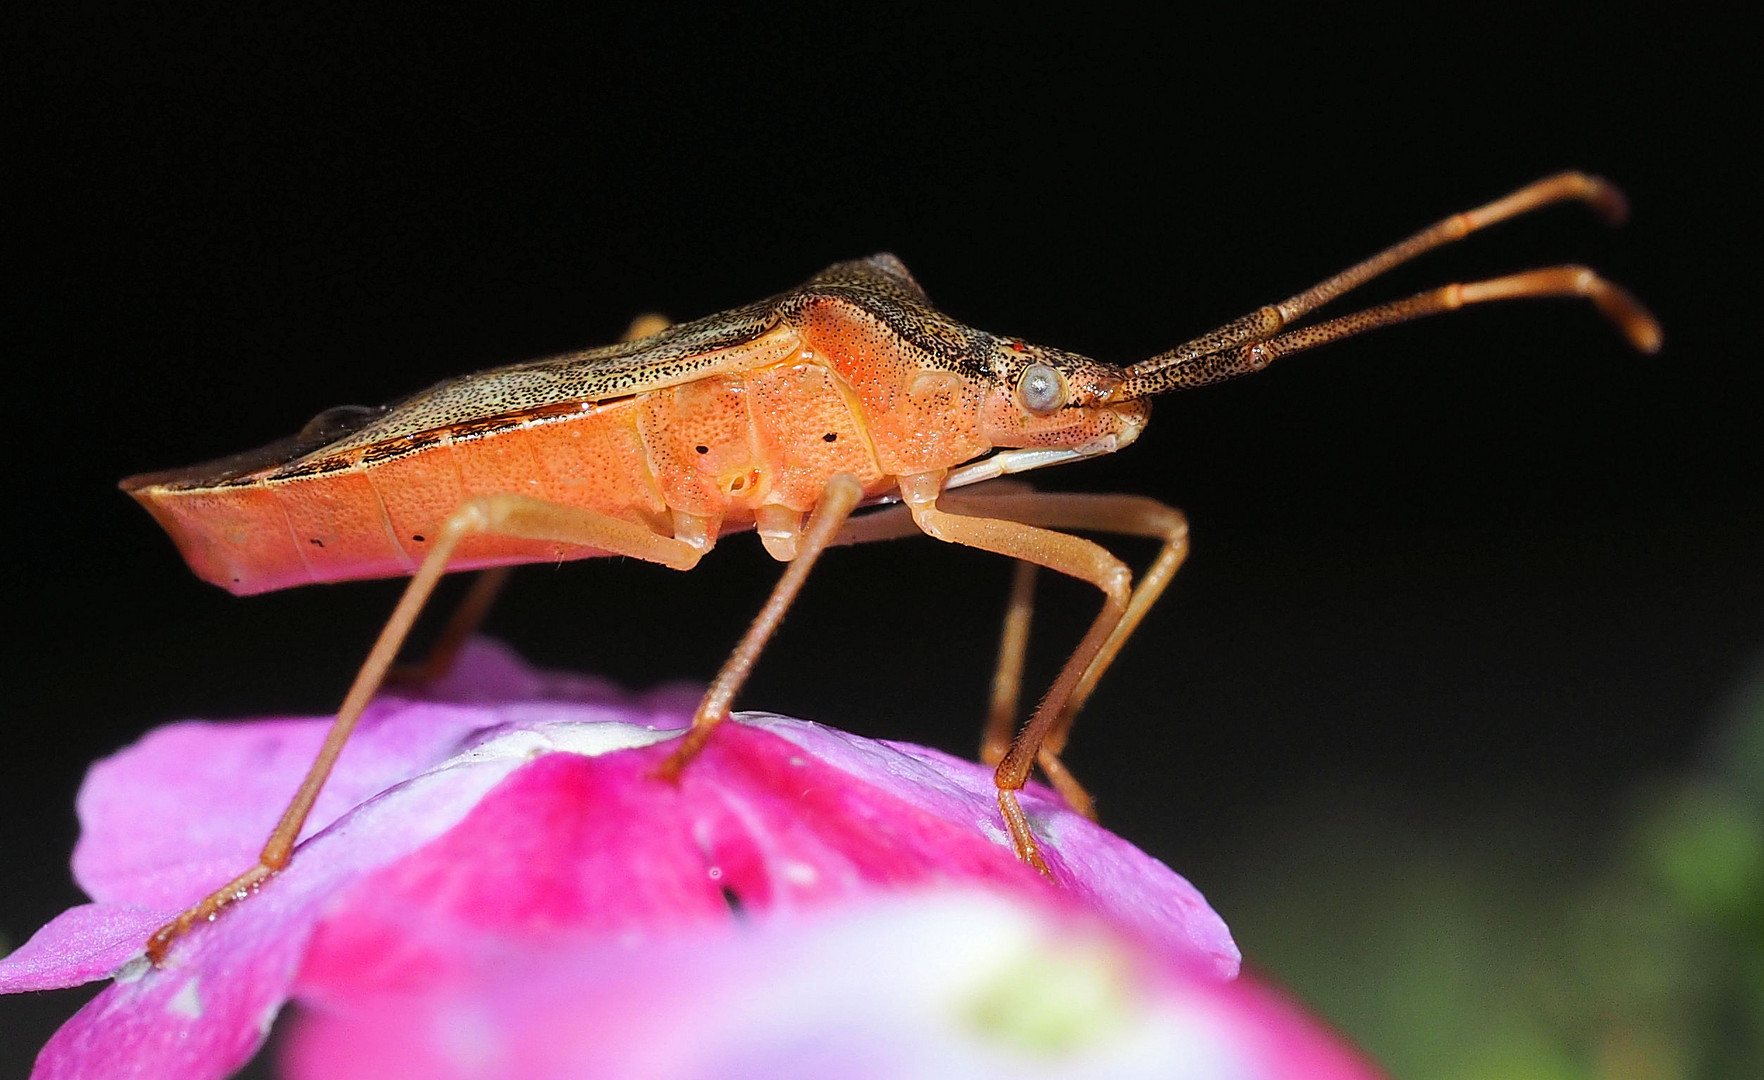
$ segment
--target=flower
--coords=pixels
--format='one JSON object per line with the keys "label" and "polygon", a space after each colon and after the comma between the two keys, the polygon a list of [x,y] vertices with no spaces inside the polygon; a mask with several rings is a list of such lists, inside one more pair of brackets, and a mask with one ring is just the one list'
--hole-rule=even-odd
{"label": "flower", "polygon": [[[676,787],[652,775],[693,704],[677,691],[632,698],[594,680],[532,672],[498,645],[475,642],[449,679],[419,698],[385,696],[371,707],[314,811],[291,866],[255,895],[177,943],[163,969],[145,964],[140,946],[156,927],[249,863],[324,734],[326,719],[170,724],[92,769],[78,802],[83,829],[73,871],[94,902],[65,912],[0,964],[0,992],[41,989],[116,978],[53,1037],[39,1056],[36,1077],[222,1078],[250,1059],[290,996],[308,1007],[291,1059],[300,1075],[342,1075],[324,1047],[366,1046],[361,1024],[478,1004],[488,1008],[587,971],[611,1018],[649,1007],[685,1033],[704,1022],[687,1010],[742,996],[752,1009],[769,1000],[833,1038],[839,1027],[823,1022],[836,996],[793,981],[794,962],[746,974],[756,956],[800,956],[802,973],[858,990],[853,969],[822,963],[845,953],[919,955],[926,940],[938,951],[900,969],[901,987],[934,976],[980,908],[1032,957],[1064,940],[1062,926],[1157,974],[1155,979],[1222,995],[1240,960],[1223,922],[1184,879],[1033,786],[1021,797],[1055,880],[1018,862],[997,818],[990,770],[915,746],[866,740],[803,721],[749,713],[722,727]],[[640,1026],[570,1012],[581,995],[515,1013],[517,1028],[492,1030],[496,1046],[546,1015],[609,1061]],[[928,907],[874,907],[888,897]]]}
{"label": "flower", "polygon": [[490,964],[478,957],[372,992],[349,970],[360,956],[348,947],[303,972],[296,993],[305,1006],[285,1048],[285,1072],[295,1080],[488,1080],[802,1078],[994,1078],[1055,1077],[1163,1080],[1367,1080],[1374,1072],[1289,1004],[1262,988],[1167,964],[1135,939],[1069,905],[1036,903],[1025,895],[957,888],[877,894],[789,918],[756,918],[746,925],[701,923],[641,944],[609,938],[506,945]]}

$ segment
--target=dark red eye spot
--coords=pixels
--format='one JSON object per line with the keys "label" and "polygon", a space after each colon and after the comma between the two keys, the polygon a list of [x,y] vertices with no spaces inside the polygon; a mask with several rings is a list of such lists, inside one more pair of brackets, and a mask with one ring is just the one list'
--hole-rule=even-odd
{"label": "dark red eye spot", "polygon": [[1013,341],[1009,343],[1012,350],[1020,353],[1026,351],[1026,347],[1020,342]]}

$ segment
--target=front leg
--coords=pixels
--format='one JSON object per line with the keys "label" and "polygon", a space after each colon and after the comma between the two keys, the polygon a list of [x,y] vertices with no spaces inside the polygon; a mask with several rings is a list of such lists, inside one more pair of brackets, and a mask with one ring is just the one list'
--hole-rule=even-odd
{"label": "front leg", "polygon": [[[983,500],[965,491],[946,495],[939,504],[959,512],[977,512],[1046,527],[1092,531],[1161,540],[1160,550],[1136,583],[1126,612],[1103,648],[1091,662],[1062,710],[1061,720],[1049,734],[1042,753],[1058,754],[1064,747],[1073,720],[1127,640],[1160,597],[1189,555],[1188,522],[1180,511],[1148,497],[1120,494],[1065,493],[1012,490],[987,495]],[[1013,588],[1010,613],[1007,617],[1006,644],[1001,647],[1000,678],[1007,666],[1022,670],[1021,650],[1026,644],[1026,633],[1017,641],[1010,636],[1012,618],[1027,624],[1028,612],[1016,613],[1030,605],[1029,586],[1021,573]],[[1020,654],[1009,660],[1003,654],[1013,646]]]}
{"label": "front leg", "polygon": [[1082,538],[1004,518],[971,516],[948,512],[937,507],[944,475],[940,471],[901,478],[901,492],[915,523],[927,534],[949,542],[986,550],[1051,569],[1096,585],[1104,594],[1103,607],[1028,722],[1011,743],[994,774],[1000,808],[1019,857],[1046,874],[1047,868],[1015,793],[1023,787],[1048,734],[1055,729],[1090,665],[1104,650],[1129,608],[1131,575],[1126,566],[1099,545]]}

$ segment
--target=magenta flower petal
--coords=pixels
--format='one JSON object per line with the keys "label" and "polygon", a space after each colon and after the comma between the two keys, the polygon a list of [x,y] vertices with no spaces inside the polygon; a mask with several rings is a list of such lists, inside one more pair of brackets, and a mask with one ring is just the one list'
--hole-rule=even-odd
{"label": "magenta flower petal", "polygon": [[[1236,976],[1242,958],[1225,925],[1191,884],[1103,827],[1067,810],[1063,802],[1044,788],[1032,786],[1022,793],[1019,800],[1037,835],[1045,845],[1044,857],[1059,882],[1081,903],[1177,954],[1192,954],[1221,978]],[[750,720],[800,745],[820,760],[852,774],[885,783],[902,798],[946,820],[966,822],[975,833],[1009,843],[998,813],[992,769],[920,746],[863,739],[835,729],[775,717],[770,723],[757,717]]]}
{"label": "magenta flower petal", "polygon": [[652,775],[693,702],[676,690],[634,699],[593,680],[530,673],[504,651],[480,644],[469,651],[456,678],[421,701],[387,698],[376,703],[342,760],[290,867],[251,898],[181,941],[160,971],[133,959],[148,929],[248,865],[321,735],[325,720],[172,725],[93,768],[82,794],[78,878],[98,902],[63,915],[0,965],[0,989],[73,985],[122,967],[117,980],[64,1027],[39,1056],[38,1077],[222,1077],[248,1059],[291,992],[317,1009],[344,1012],[430,987],[479,981],[509,957],[670,941],[682,934],[725,933],[760,918],[782,925],[883,893],[960,883],[1056,911],[1086,910],[1165,965],[1213,982],[1236,971],[1237,953],[1223,924],[1185,880],[1067,810],[1045,789],[1023,793],[1061,889],[1017,861],[996,819],[990,771],[912,746],[868,742],[800,721],[760,716],[724,726],[676,787]]}
{"label": "magenta flower petal", "polygon": [[297,992],[302,998],[346,1002],[361,994],[418,985],[445,969],[485,960],[503,944],[553,940],[560,935],[609,936],[634,930],[658,931],[728,917],[728,907],[706,872],[704,856],[676,826],[680,791],[645,775],[657,757],[618,753],[592,757],[557,752],[532,761],[481,802],[465,820],[436,842],[360,881],[337,900],[307,956]]}
{"label": "magenta flower petal", "polygon": [[[665,743],[602,756],[548,755],[508,779],[447,836],[364,880],[336,901],[310,952],[297,992],[302,998],[338,1000],[390,987],[416,985],[540,939],[654,938],[700,923],[728,920],[731,897],[745,910],[780,913],[917,884],[961,881],[1065,903],[1072,899],[1015,858],[1007,842],[976,829],[972,803],[987,797],[949,782],[956,769],[920,769],[911,753],[896,747],[879,747],[883,770],[860,773],[829,765],[777,732],[798,731],[806,743],[825,738],[813,724],[774,718],[762,729],[743,723],[726,726],[675,788],[650,777],[671,746]],[[1202,903],[1191,907],[1192,887],[1147,857],[1125,845],[1117,855],[1161,870],[1161,879],[1146,894],[1154,911],[1182,910],[1182,922],[1154,940],[1182,962],[1235,974],[1236,952],[1219,918]],[[1223,941],[1213,952],[1198,956],[1190,941]],[[965,780],[991,792],[990,774]],[[923,797],[916,803],[897,794],[910,787]],[[917,784],[944,786],[927,797]]]}
{"label": "magenta flower petal", "polygon": [[31,939],[0,961],[0,994],[62,988],[110,977],[130,959],[140,953],[144,941],[174,913],[165,909],[114,904],[87,904],[68,909],[38,931]]}
{"label": "magenta flower petal", "polygon": [[449,673],[423,687],[419,696],[425,700],[475,704],[566,702],[612,706],[622,711],[624,720],[659,729],[679,728],[688,722],[705,691],[702,685],[686,682],[665,683],[645,692],[632,692],[596,675],[534,668],[504,642],[478,636],[467,641]]}
{"label": "magenta flower petal", "polygon": [[[181,909],[250,865],[312,760],[331,721],[326,718],[229,723],[187,722],[160,727],[131,747],[94,765],[77,801],[82,830],[74,856],[75,879],[94,900]],[[501,644],[477,638],[464,649],[451,675],[427,690],[421,703],[389,696],[370,706],[308,820],[302,838],[309,837],[364,800],[451,757],[479,732],[511,724],[537,725],[551,720],[616,721],[660,728],[679,728],[697,701],[680,686],[634,696],[590,676],[545,672],[527,666]]]}
{"label": "magenta flower petal", "polygon": [[286,1049],[284,1068],[296,1080],[559,1080],[642,1076],[654,1080],[708,1080],[733,1077],[980,1078],[1065,1077],[1178,1080],[1369,1080],[1378,1074],[1321,1027],[1263,988],[1211,979],[1188,966],[1163,964],[1136,941],[1066,905],[1037,902],[1028,896],[945,888],[857,900],[810,915],[763,916],[737,925],[698,922],[660,940],[638,944],[602,938],[525,945],[484,964],[459,965],[419,983],[303,1012]]}
{"label": "magenta flower petal", "polygon": [[94,1078],[116,1076],[194,1080],[227,1076],[254,1053],[279,1010],[326,900],[342,885],[444,833],[518,763],[503,760],[441,770],[413,779],[366,803],[303,845],[293,865],[258,894],[179,943],[166,969],[152,969],[139,960],[124,968],[116,980],[57,1032],[39,1056],[35,1077]]}
{"label": "magenta flower petal", "polygon": [[[159,728],[125,751],[94,765],[77,802],[83,831],[72,861],[77,882],[96,900],[180,909],[251,864],[323,740],[328,720],[317,718],[218,724],[189,722]],[[486,726],[482,710],[439,705],[412,706],[390,699],[373,705],[313,812],[303,836],[311,836],[366,799],[450,756],[465,734]]]}

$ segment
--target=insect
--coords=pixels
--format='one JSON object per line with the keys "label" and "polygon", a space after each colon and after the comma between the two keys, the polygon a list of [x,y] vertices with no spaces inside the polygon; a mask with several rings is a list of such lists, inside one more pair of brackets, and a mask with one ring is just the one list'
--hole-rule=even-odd
{"label": "insect", "polygon": [[[675,779],[705,744],[818,558],[830,546],[922,533],[1018,560],[981,757],[995,767],[1000,812],[1020,858],[1046,871],[1016,796],[1037,764],[1070,804],[1088,812],[1089,796],[1059,761],[1075,714],[1187,554],[1187,526],[1177,510],[1133,495],[1045,493],[986,481],[1121,450],[1143,432],[1152,396],[1260,371],[1278,358],[1376,328],[1477,303],[1528,297],[1584,296],[1645,353],[1660,347],[1658,323],[1629,294],[1581,266],[1558,266],[1440,288],[1295,330],[1297,321],[1390,268],[1489,225],[1561,201],[1582,200],[1615,224],[1626,215],[1622,194],[1601,179],[1565,172],[1443,221],[1281,303],[1263,307],[1164,353],[1124,368],[971,328],[936,310],[901,262],[888,254],[840,264],[773,298],[681,325],[637,325],[622,343],[452,378],[386,407],[330,409],[289,440],[213,463],[126,479],[120,486],[154,514],[197,575],[241,595],[325,581],[410,575],[411,581],[356,677],[316,760],[253,867],[158,931],[147,948],[156,963],[182,933],[253,891],[288,862],[301,827],[339,753],[443,572],[617,554],[690,570],[724,534],[752,529],[787,570],[716,678],[661,774]],[[1092,583],[1104,596],[1102,608],[1026,723],[1015,726],[1035,566]],[[1152,537],[1163,546],[1138,581],[1110,551],[1063,529]],[[489,570],[443,639],[456,642],[489,602],[503,569]]]}

